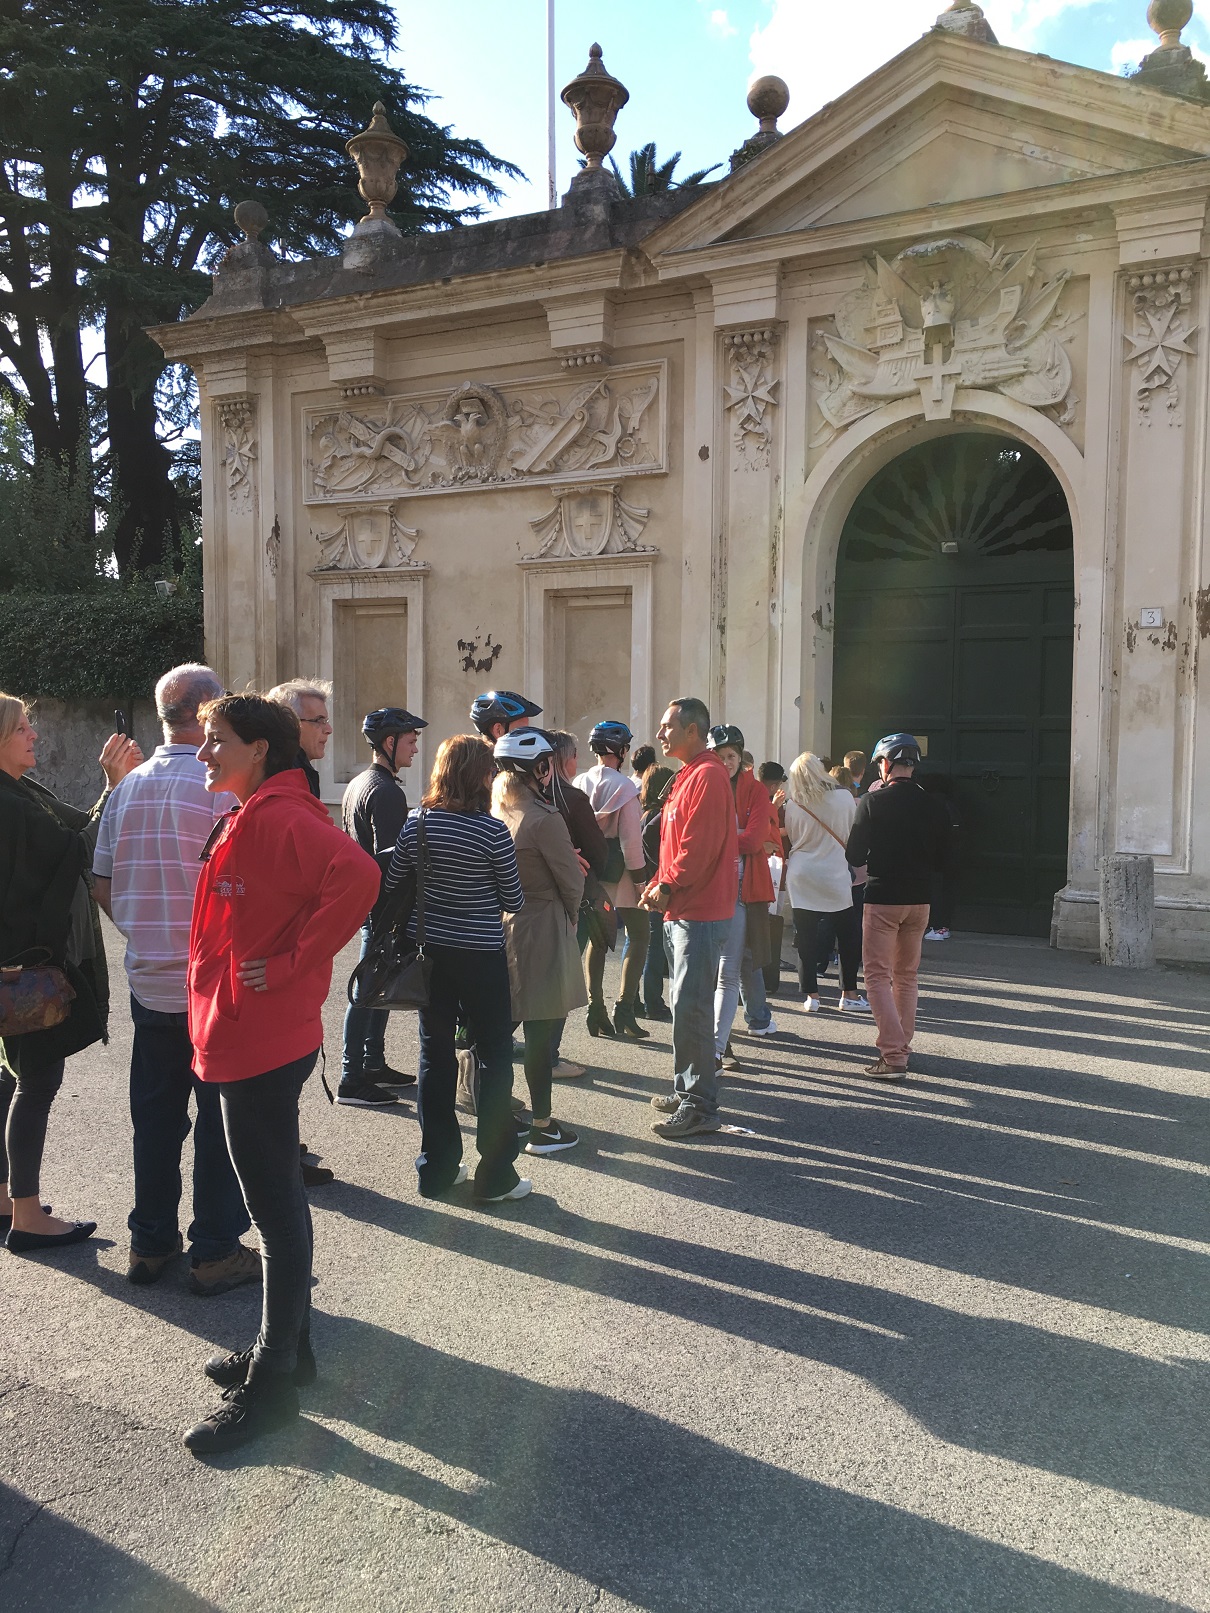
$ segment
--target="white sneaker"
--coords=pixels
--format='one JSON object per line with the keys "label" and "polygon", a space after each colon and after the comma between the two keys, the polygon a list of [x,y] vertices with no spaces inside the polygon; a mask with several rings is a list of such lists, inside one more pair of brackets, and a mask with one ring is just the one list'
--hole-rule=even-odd
{"label": "white sneaker", "polygon": [[502,1194],[480,1199],[480,1203],[494,1203],[522,1199],[530,1194],[532,1190],[532,1183],[529,1179],[521,1178],[512,1189]]}
{"label": "white sneaker", "polygon": [[759,1037],[776,1035],[779,1031],[775,1021],[771,1018],[766,1025],[759,1027],[750,1025],[746,1026],[746,1034]]}
{"label": "white sneaker", "polygon": [[551,1076],[553,1080],[569,1080],[581,1077],[586,1073],[585,1067],[561,1057],[552,1067]]}
{"label": "white sneaker", "polygon": [[945,941],[950,939],[950,932],[947,927],[929,928],[925,933],[924,940],[931,941]]}
{"label": "white sneaker", "polygon": [[842,996],[837,1006],[840,1012],[851,1011],[866,1013],[871,1011],[869,1002],[863,995],[856,998],[846,998]]}
{"label": "white sneaker", "polygon": [[804,1012],[808,1014],[816,1014],[820,1012],[820,1002],[818,996],[810,996],[804,999]]}

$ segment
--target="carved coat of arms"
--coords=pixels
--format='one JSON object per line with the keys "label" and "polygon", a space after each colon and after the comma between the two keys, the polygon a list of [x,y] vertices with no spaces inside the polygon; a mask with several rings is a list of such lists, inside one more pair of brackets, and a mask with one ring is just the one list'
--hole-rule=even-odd
{"label": "carved coat of arms", "polygon": [[1049,280],[1039,281],[1035,246],[1012,253],[964,235],[922,242],[909,248],[888,263],[879,256],[867,268],[867,284],[843,299],[836,315],[837,334],[822,337],[831,365],[818,375],[823,384],[815,399],[827,424],[837,430],[888,402],[921,392],[927,418],[948,418],[957,386],[994,390],[1037,409],[1062,405],[1070,392],[1074,373],[1062,339],[1070,318],[1057,307],[1070,272],[1064,269]]}
{"label": "carved coat of arms", "polygon": [[571,486],[558,491],[554,508],[547,514],[529,523],[541,543],[535,554],[523,557],[528,560],[562,557],[588,559],[610,554],[655,552],[638,544],[650,512],[631,504],[620,496],[616,484]]}

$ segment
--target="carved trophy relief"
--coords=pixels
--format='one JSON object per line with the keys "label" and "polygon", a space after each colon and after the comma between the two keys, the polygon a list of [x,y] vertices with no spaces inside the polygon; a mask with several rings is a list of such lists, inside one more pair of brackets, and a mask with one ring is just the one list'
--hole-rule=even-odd
{"label": "carved trophy relief", "polygon": [[1124,333],[1129,349],[1125,359],[1135,365],[1140,375],[1134,395],[1138,418],[1148,426],[1159,418],[1170,424],[1182,424],[1181,392],[1178,376],[1183,356],[1194,356],[1195,350],[1190,344],[1199,327],[1188,323],[1187,315],[1192,299],[1194,272],[1189,266],[1131,275],[1126,283],[1133,314],[1133,330]]}
{"label": "carved trophy relief", "polygon": [[308,502],[325,502],[373,496],[434,493],[599,475],[665,470],[662,364],[621,366],[606,373],[513,383],[500,387],[469,379],[451,391],[366,400],[362,406],[312,412],[308,418]]}
{"label": "carved trophy relief", "polygon": [[255,437],[255,404],[252,398],[244,396],[220,401],[217,405],[220,428],[221,458],[230,502],[238,508],[250,508],[252,500],[252,480],[257,457],[257,445]]}
{"label": "carved trophy relief", "polygon": [[377,505],[360,505],[336,513],[338,523],[329,529],[312,531],[322,556],[317,571],[339,570],[360,571],[413,566],[412,556],[419,536],[418,529],[405,527],[397,520],[395,503]]}
{"label": "carved trophy relief", "polygon": [[1058,307],[1071,271],[1064,269],[1046,281],[1039,278],[1036,244],[1014,253],[970,237],[949,237],[914,244],[888,263],[878,255],[866,269],[866,284],[843,297],[835,313],[836,335],[821,331],[813,360],[814,400],[827,428],[833,433],[888,403],[920,393],[926,419],[950,418],[958,386],[993,390],[1030,407],[1054,411],[1061,425],[1074,418],[1073,369],[1065,345],[1079,316]]}
{"label": "carved trophy relief", "polygon": [[769,464],[772,435],[772,412],[777,406],[776,390],[780,383],[773,375],[774,357],[778,336],[773,328],[724,334],[723,343],[729,363],[730,383],[725,383],[726,407],[732,423],[732,439],[739,458],[750,469],[763,469]]}
{"label": "carved trophy relief", "polygon": [[649,517],[649,510],[639,508],[622,498],[615,483],[563,487],[556,492],[554,509],[529,523],[541,545],[533,554],[522,556],[524,560],[559,558],[588,559],[615,554],[651,554],[658,551],[638,543]]}

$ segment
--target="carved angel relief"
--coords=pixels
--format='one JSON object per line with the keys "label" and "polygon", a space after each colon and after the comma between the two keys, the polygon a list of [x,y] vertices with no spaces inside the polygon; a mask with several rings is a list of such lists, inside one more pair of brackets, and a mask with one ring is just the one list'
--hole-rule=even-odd
{"label": "carved angel relief", "polygon": [[418,537],[418,529],[403,527],[396,518],[396,507],[393,503],[376,506],[359,506],[340,513],[339,525],[331,529],[313,533],[322,554],[318,570],[370,570],[404,567],[415,564],[411,559]]}
{"label": "carved angel relief", "polygon": [[1068,400],[1074,373],[1064,345],[1074,319],[1057,307],[1071,271],[1064,269],[1047,281],[1037,282],[1036,246],[1013,253],[965,236],[916,243],[888,263],[879,256],[867,269],[867,284],[843,299],[836,313],[837,335],[822,334],[822,362],[815,366],[815,402],[828,427],[835,432],[890,401],[920,392],[926,418],[949,419],[958,386],[993,390],[1038,409],[1062,408]]}
{"label": "carved angel relief", "polygon": [[586,559],[612,554],[652,554],[656,550],[638,543],[649,517],[649,510],[638,508],[622,498],[615,484],[592,484],[585,486],[573,486],[557,491],[554,509],[529,524],[541,542],[536,553],[522,557],[529,560],[563,557]]}
{"label": "carved angel relief", "polygon": [[605,374],[516,383],[500,390],[481,381],[467,381],[446,395],[426,394],[367,401],[363,408],[314,413],[307,422],[310,441],[308,500],[317,502],[363,496],[445,492],[476,486],[542,481],[664,469],[664,431],[661,390],[663,365],[622,366]]}

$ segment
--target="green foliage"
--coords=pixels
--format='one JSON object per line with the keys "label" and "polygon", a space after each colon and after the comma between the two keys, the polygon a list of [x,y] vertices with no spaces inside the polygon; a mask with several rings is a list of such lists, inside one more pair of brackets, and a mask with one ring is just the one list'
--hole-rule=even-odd
{"label": "green foliage", "polygon": [[31,698],[39,696],[66,699],[113,697],[116,703],[131,697],[150,696],[160,675],[173,665],[203,657],[202,605],[200,592],[181,586],[176,594],[162,601],[150,580],[129,585],[110,580],[89,594],[57,595],[14,593],[0,595],[0,688]]}
{"label": "green foliage", "polygon": [[679,150],[662,163],[657,159],[656,145],[653,140],[629,154],[629,184],[624,178],[615,160],[609,159],[623,196],[634,198],[667,193],[674,190],[699,185],[721,165],[717,164],[705,170],[698,170],[680,179],[675,178],[675,169],[681,158]]}
{"label": "green foliage", "polygon": [[29,467],[16,452],[5,453],[0,445],[0,591],[78,593],[103,584],[103,556],[109,545],[96,532],[92,470],[86,446],[82,444],[67,467],[52,459]]}

